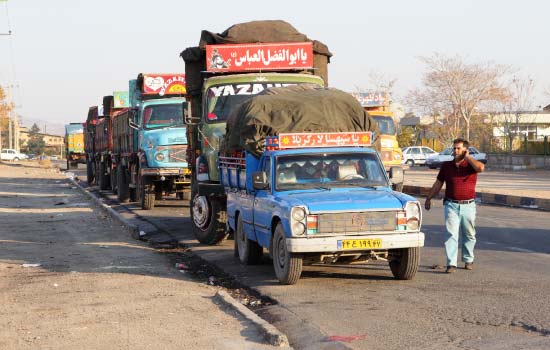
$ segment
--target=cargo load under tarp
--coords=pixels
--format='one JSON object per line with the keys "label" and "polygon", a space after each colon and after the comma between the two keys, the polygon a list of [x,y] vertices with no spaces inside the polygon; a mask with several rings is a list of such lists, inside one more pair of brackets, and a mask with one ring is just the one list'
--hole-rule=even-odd
{"label": "cargo load under tarp", "polygon": [[321,42],[309,39],[306,35],[299,32],[290,23],[280,20],[267,20],[263,21],[253,21],[244,23],[236,24],[219,34],[204,30],[201,33],[200,43],[198,47],[190,47],[182,51],[180,55],[185,62],[187,92],[193,95],[200,93],[203,80],[201,76],[201,72],[206,71],[206,56],[205,51],[206,45],[221,44],[269,43],[302,42],[312,42],[314,55],[313,59],[314,73],[323,78],[326,86],[328,85],[328,64],[332,55],[327,46]]}
{"label": "cargo load under tarp", "polygon": [[297,85],[280,88],[270,88],[244,102],[231,113],[226,123],[226,133],[222,147],[222,152],[240,151],[244,149],[257,155],[263,152],[264,146],[264,141],[266,137],[288,132],[350,132],[371,131],[375,132],[374,146],[379,149],[378,127],[376,122],[369,116],[354,97],[343,91],[331,88],[319,88],[312,85]]}

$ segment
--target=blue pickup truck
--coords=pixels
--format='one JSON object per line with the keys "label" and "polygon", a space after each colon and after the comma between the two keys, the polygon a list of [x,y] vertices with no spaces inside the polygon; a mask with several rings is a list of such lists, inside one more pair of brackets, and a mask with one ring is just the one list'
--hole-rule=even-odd
{"label": "blue pickup truck", "polygon": [[268,138],[265,150],[259,157],[246,151],[219,156],[220,180],[227,195],[227,229],[234,234],[236,255],[243,264],[259,263],[266,248],[272,258],[276,277],[283,284],[294,284],[299,280],[304,264],[341,263],[365,263],[371,260],[387,261],[395,279],[413,279],[418,269],[421,248],[424,244],[424,234],[420,231],[422,218],[421,207],[416,199],[400,192],[392,191],[391,184],[402,182],[403,172],[398,168],[386,172],[377,152],[358,140],[372,140],[372,134],[368,132],[354,133],[339,133],[309,134],[305,133],[283,134]]}

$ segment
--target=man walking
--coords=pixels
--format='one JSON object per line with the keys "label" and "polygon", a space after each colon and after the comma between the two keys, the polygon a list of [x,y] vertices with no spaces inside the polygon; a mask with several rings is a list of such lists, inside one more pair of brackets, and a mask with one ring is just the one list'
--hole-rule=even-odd
{"label": "man walking", "polygon": [[444,183],[446,184],[444,203],[444,208],[447,238],[445,244],[447,263],[447,273],[456,272],[458,257],[458,248],[459,232],[462,232],[462,257],[466,270],[473,270],[474,248],[476,242],[475,219],[476,214],[475,197],[475,188],[477,180],[477,173],[484,172],[484,164],[469,156],[468,141],[462,138],[458,138],[453,141],[453,160],[442,163],[437,179],[430,190],[425,202],[426,211],[431,209],[431,199],[439,193]]}

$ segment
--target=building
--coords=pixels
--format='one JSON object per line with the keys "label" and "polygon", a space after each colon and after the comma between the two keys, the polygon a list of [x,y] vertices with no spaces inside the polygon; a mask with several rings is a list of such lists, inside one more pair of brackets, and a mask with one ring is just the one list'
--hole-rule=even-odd
{"label": "building", "polygon": [[[46,148],[46,153],[53,154],[62,156],[64,151],[65,145],[64,140],[64,136],[53,135],[44,133],[37,133],[37,135],[41,136],[45,142]],[[27,127],[20,127],[19,130],[20,132],[19,139],[22,151],[26,151],[28,141],[30,137],[30,133]]]}
{"label": "building", "polygon": [[511,113],[505,113],[490,115],[485,118],[485,123],[492,123],[492,134],[496,141],[502,146],[507,144],[509,139],[515,140],[512,148],[518,148],[516,144],[525,140],[536,142],[542,142],[550,138],[550,110],[546,109],[539,111]]}

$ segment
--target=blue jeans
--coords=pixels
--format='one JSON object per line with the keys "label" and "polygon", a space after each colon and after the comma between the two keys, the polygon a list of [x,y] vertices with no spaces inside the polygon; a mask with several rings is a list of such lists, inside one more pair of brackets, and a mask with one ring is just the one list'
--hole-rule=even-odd
{"label": "blue jeans", "polygon": [[445,201],[444,207],[446,227],[447,234],[445,244],[446,253],[448,266],[457,266],[458,254],[458,250],[459,232],[462,232],[462,262],[472,263],[474,260],[474,249],[476,241],[475,221],[476,213],[476,206],[475,202],[467,204],[461,204]]}

